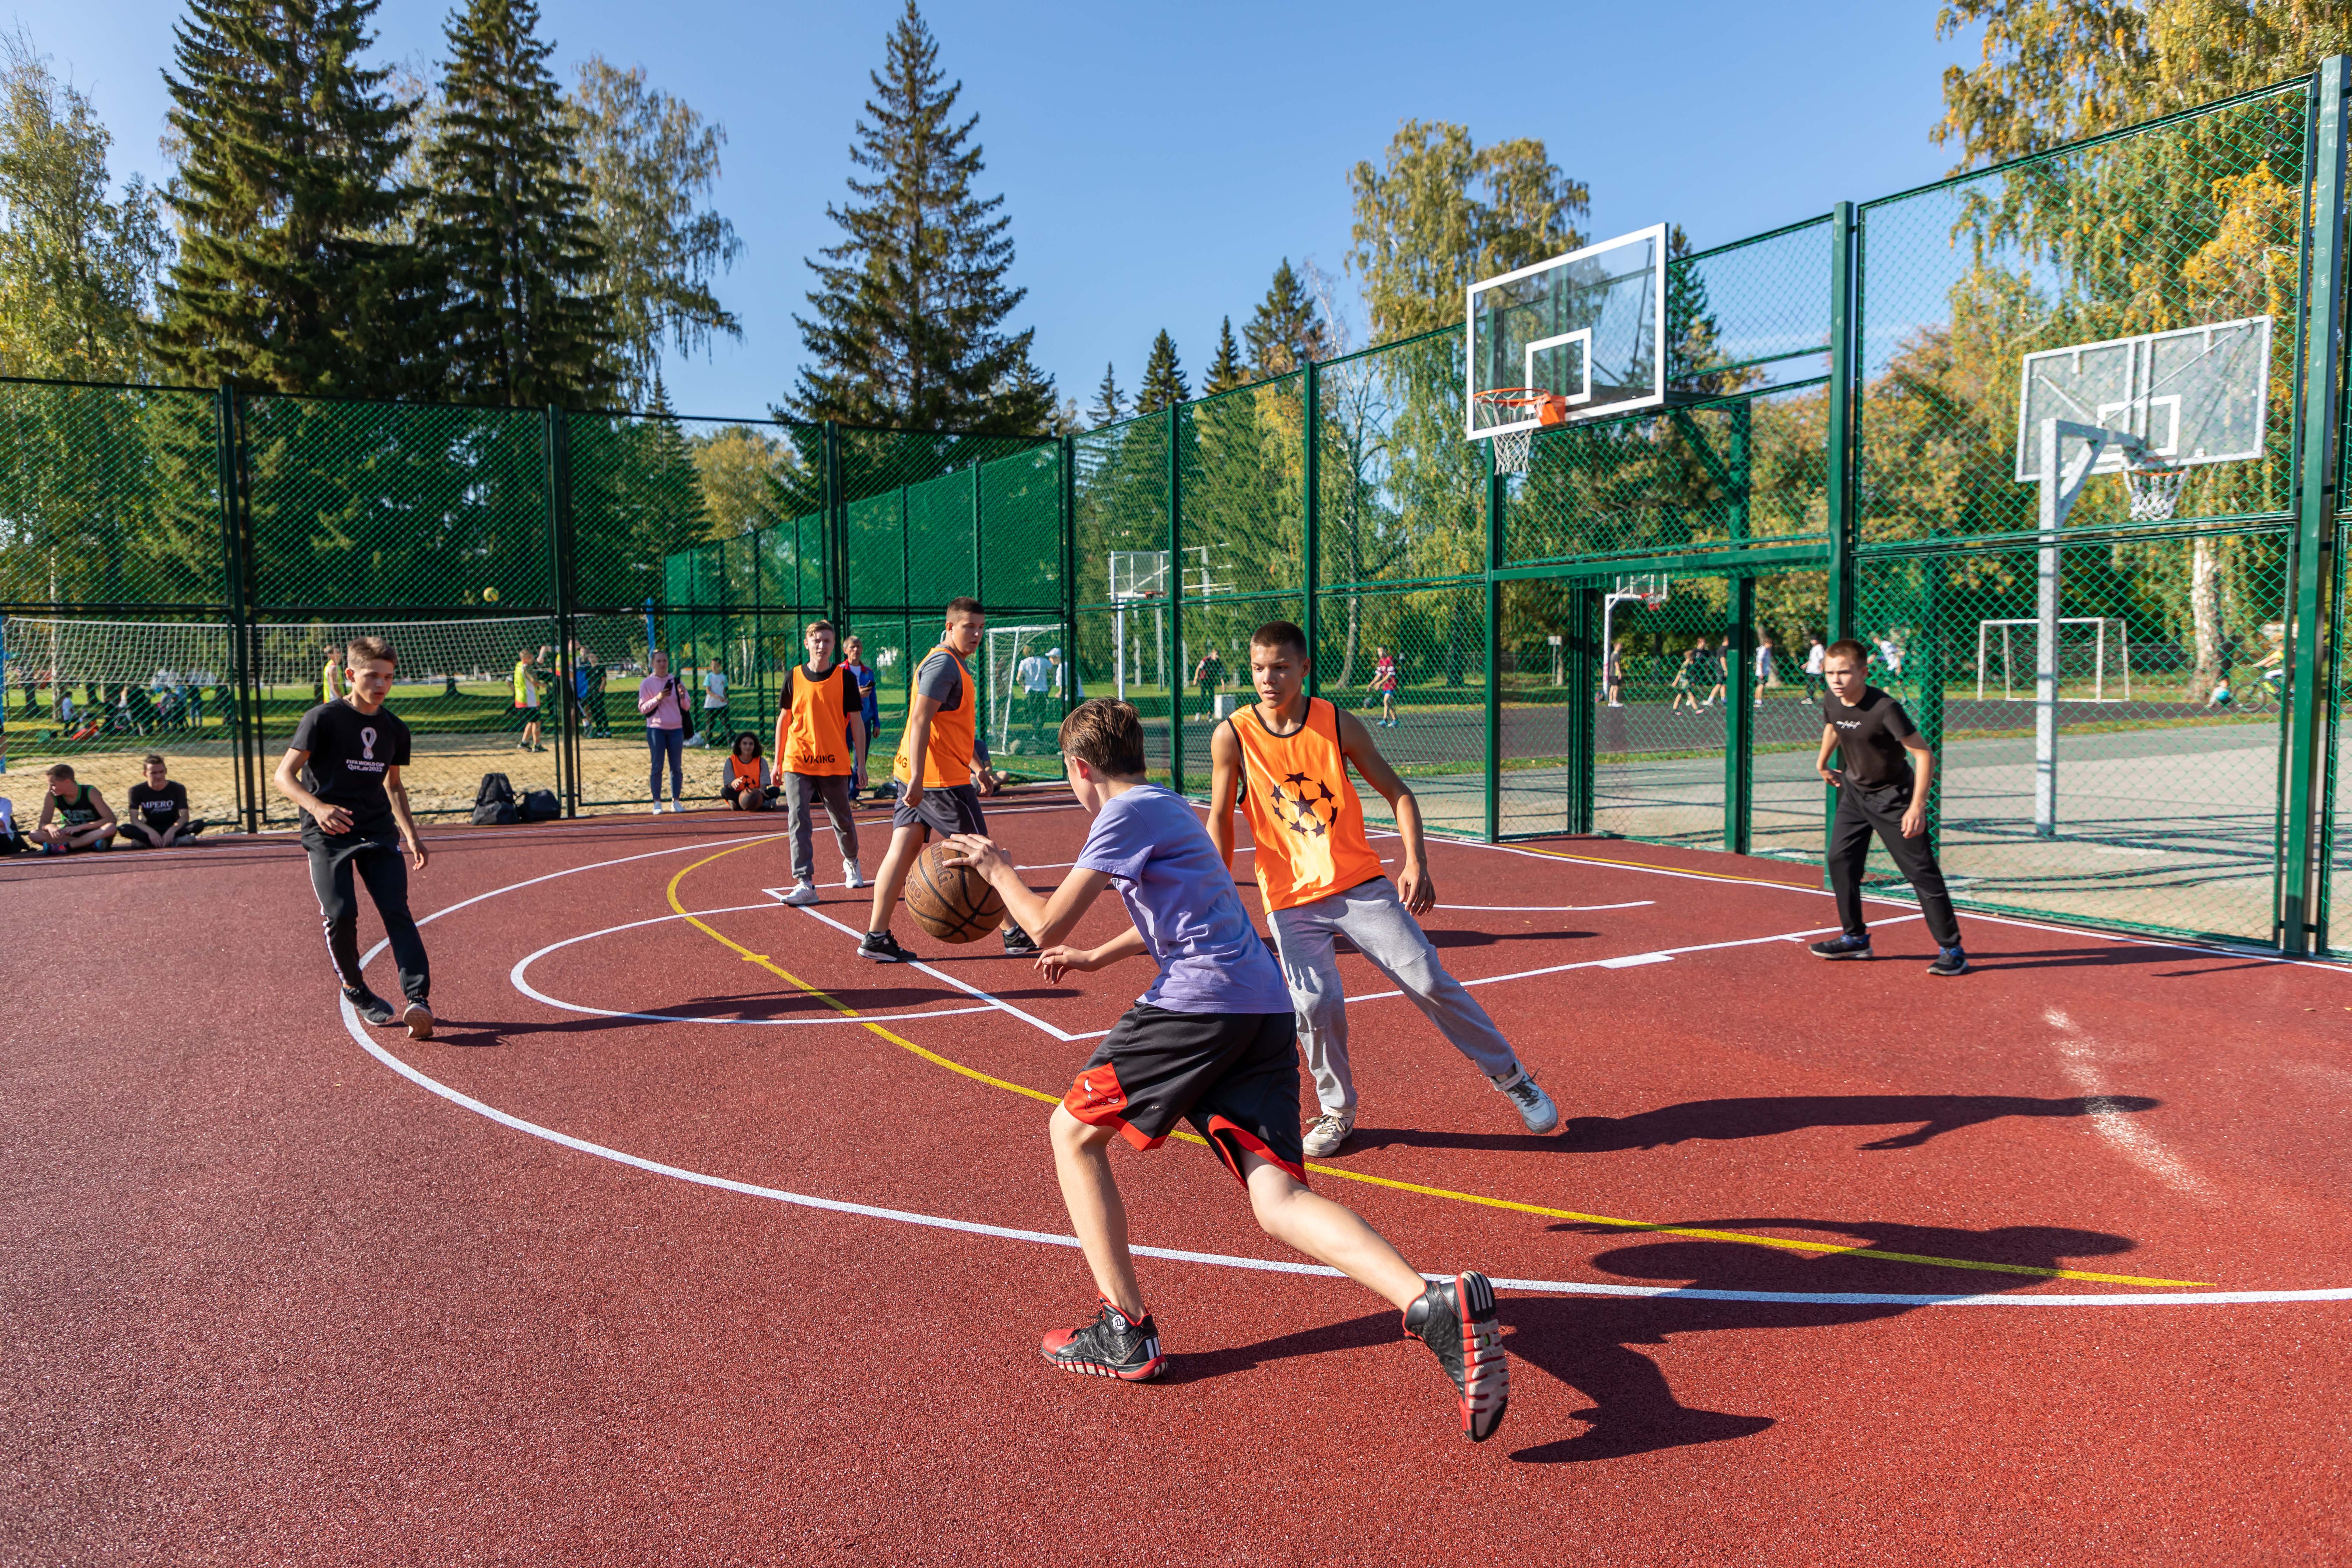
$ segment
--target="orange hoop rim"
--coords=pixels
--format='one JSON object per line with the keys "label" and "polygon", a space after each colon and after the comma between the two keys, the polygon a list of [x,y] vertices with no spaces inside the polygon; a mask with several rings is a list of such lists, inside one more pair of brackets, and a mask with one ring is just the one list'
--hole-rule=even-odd
{"label": "orange hoop rim", "polygon": [[1565,402],[1565,395],[1543,388],[1521,386],[1487,389],[1473,395],[1473,402],[1505,407],[1538,405],[1547,400],[1557,397]]}

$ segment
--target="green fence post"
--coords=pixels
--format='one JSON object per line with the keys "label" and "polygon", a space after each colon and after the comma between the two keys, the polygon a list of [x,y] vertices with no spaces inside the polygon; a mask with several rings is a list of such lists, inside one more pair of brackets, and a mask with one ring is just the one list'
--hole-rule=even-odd
{"label": "green fence post", "polygon": [[1487,843],[1496,842],[1500,835],[1501,711],[1500,696],[1501,584],[1496,574],[1504,562],[1503,518],[1507,500],[1506,477],[1496,468],[1493,441],[1481,442],[1486,476],[1486,539],[1484,595],[1486,689],[1484,710],[1485,785],[1484,790],[1484,837]]}
{"label": "green fence post", "polygon": [[2296,528],[2290,548],[2292,670],[2287,747],[2284,851],[2276,920],[2277,944],[2288,954],[2305,954],[2327,942],[2318,917],[2324,903],[2321,883],[2326,873],[2326,801],[2329,748],[2322,743],[2329,726],[2322,676],[2332,668],[2328,636],[2345,349],[2346,236],[2347,77],[2352,57],[2339,56],[2322,61],[2314,84],[2313,216],[2299,455],[2301,467]]}
{"label": "green fence post", "polygon": [[234,384],[225,384],[216,390],[217,483],[220,505],[226,628],[229,639],[229,678],[234,694],[226,719],[232,747],[232,773],[242,830],[250,835],[259,831],[261,809],[257,764],[258,743],[249,655],[251,617],[247,587],[249,561],[243,522],[241,404]]}
{"label": "green fence post", "polygon": [[[1854,204],[1841,201],[1832,208],[1831,239],[1831,368],[1826,446],[1828,557],[1826,642],[1853,637],[1858,588],[1854,561],[1857,531],[1854,480],[1858,438],[1860,300],[1860,226]],[[1835,786],[1824,784],[1824,835],[1836,809]],[[1830,885],[1827,866],[1823,866],[1823,887]]]}
{"label": "green fence post", "polygon": [[1568,656],[1564,673],[1570,693],[1570,753],[1568,761],[1566,831],[1579,835],[1593,832],[1594,784],[1598,731],[1597,686],[1606,651],[1598,645],[1600,592],[1587,584],[1572,584],[1565,634]]}
{"label": "green fence post", "polygon": [[1078,682],[1077,567],[1075,512],[1075,440],[1070,435],[1060,437],[1060,469],[1058,491],[1060,527],[1062,605],[1065,631],[1063,644],[1066,653],[1056,695],[1066,717],[1075,703]]}
{"label": "green fence post", "polygon": [[[1729,580],[1728,615],[1724,651],[1727,694],[1723,847],[1728,852],[1746,855],[1752,845],[1754,702],[1758,690],[1753,669],[1757,643],[1754,578],[1744,573]],[[1742,545],[1748,536],[1752,421],[1750,402],[1744,400],[1731,407],[1727,471],[1730,482],[1728,537]]]}
{"label": "green fence post", "polygon": [[1181,611],[1182,576],[1181,510],[1181,500],[1180,441],[1181,404],[1171,404],[1168,408],[1167,504],[1167,537],[1170,566],[1167,599],[1169,624],[1169,662],[1165,669],[1170,711],[1170,759],[1171,788],[1177,795],[1185,793],[1182,695],[1186,686]]}
{"label": "green fence post", "polygon": [[578,662],[568,415],[551,404],[545,410],[544,437],[547,493],[551,550],[558,657],[557,670],[562,688],[558,701],[558,782],[564,816],[576,818],[580,795],[580,740],[576,718]]}
{"label": "green fence post", "polygon": [[823,426],[823,471],[821,481],[825,531],[830,559],[827,564],[825,616],[839,626],[847,622],[849,609],[848,581],[849,564],[845,510],[842,498],[840,442],[838,423],[828,417]]}
{"label": "green fence post", "polygon": [[[1318,600],[1319,573],[1319,367],[1311,358],[1306,363],[1303,399],[1303,498],[1302,628],[1307,644],[1306,690],[1310,699],[1319,693],[1319,613]],[[1243,673],[1245,687],[1250,679],[1245,663]],[[1242,656],[1246,662],[1249,650],[1244,647]]]}

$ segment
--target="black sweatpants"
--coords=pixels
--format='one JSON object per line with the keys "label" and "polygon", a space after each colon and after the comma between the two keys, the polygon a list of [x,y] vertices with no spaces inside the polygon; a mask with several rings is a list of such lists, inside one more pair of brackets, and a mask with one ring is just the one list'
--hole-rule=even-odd
{"label": "black sweatpants", "polygon": [[1914,889],[1931,935],[1940,948],[1959,947],[1961,941],[1955,913],[1928,837],[1905,837],[1900,821],[1911,800],[1912,784],[1908,780],[1873,788],[1848,782],[1840,786],[1827,847],[1828,869],[1844,933],[1852,937],[1867,934],[1860,886],[1874,831],[1885,847],[1895,866]]}
{"label": "black sweatpants", "polygon": [[382,839],[354,834],[332,837],[306,836],[305,846],[331,958],[341,983],[347,988],[362,987],[354,874],[363,882],[383,922],[395,959],[404,996],[415,1003],[429,1001],[429,972],[425,950],[417,925],[407,909],[407,859],[396,837]]}

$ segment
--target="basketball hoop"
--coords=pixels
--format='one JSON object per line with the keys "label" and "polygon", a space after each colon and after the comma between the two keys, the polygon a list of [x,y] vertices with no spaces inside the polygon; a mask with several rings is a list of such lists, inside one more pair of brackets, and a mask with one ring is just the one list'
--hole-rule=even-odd
{"label": "basketball hoop", "polygon": [[2169,521],[2174,517],[2186,477],[2187,468],[2158,465],[2134,466],[2125,468],[2130,519],[2135,521]]}
{"label": "basketball hoop", "polygon": [[[1536,387],[1493,388],[1474,394],[1473,404],[1495,411],[1504,423],[1517,423],[1526,409],[1534,408],[1538,426],[1549,427],[1566,422],[1567,399],[1557,394]],[[1523,476],[1531,467],[1533,428],[1507,429],[1492,437],[1496,472]]]}

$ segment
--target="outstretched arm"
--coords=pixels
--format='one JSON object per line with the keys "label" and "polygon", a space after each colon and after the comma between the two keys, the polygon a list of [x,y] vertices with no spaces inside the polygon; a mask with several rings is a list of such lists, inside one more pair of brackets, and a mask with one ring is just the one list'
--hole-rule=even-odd
{"label": "outstretched arm", "polygon": [[1241,770],[1240,745],[1227,725],[1220,723],[1213,730],[1212,747],[1213,775],[1208,795],[1207,824],[1209,835],[1226,868],[1230,870],[1236,847],[1236,837],[1234,820]]}
{"label": "outstretched arm", "polygon": [[1411,912],[1418,915],[1433,907],[1438,900],[1433,879],[1425,864],[1423,824],[1415,796],[1380,752],[1361,722],[1345,710],[1336,710],[1343,754],[1363,780],[1387,801],[1395,820],[1402,848],[1402,864],[1397,880],[1398,893]]}
{"label": "outstretched arm", "polygon": [[999,893],[1012,917],[1041,949],[1060,944],[1111,879],[1107,872],[1074,868],[1050,897],[1042,898],[1027,886],[1001,847],[982,835],[959,834],[948,838],[949,865],[971,867]]}

